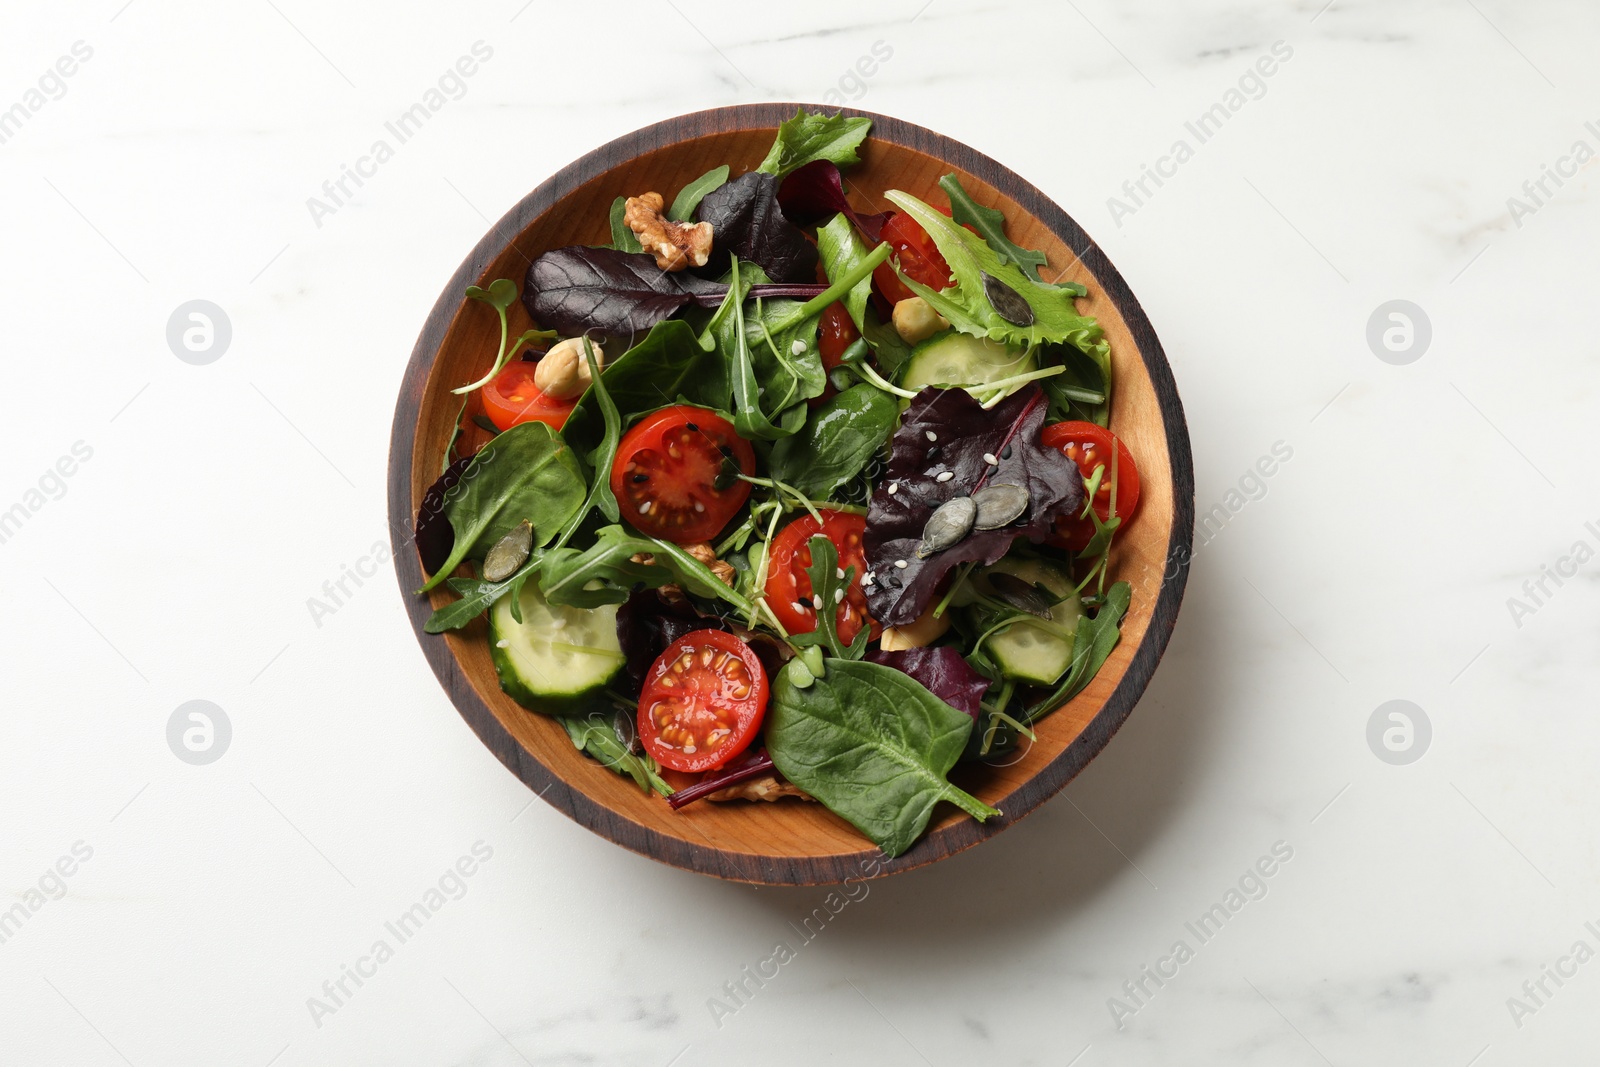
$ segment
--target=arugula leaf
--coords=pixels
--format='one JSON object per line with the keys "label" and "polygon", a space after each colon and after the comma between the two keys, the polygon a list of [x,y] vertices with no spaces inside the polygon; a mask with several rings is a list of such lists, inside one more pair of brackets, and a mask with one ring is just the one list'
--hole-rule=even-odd
{"label": "arugula leaf", "polygon": [[841,659],[828,662],[825,676],[804,679],[798,658],[778,674],[768,714],[765,740],[773,763],[786,778],[858,828],[892,858],[905,852],[923,832],[938,801],[950,801],[980,821],[1002,813],[947,782],[946,775],[961,755],[974,719],[944,702],[904,672],[883,665]]}
{"label": "arugula leaf", "polygon": [[[708,334],[725,360],[731,378],[734,427],[740,436],[753,440],[777,440],[798,431],[805,418],[804,401],[823,392],[826,384],[816,340],[819,317],[804,319],[774,335],[771,322],[784,320],[791,310],[788,305],[761,307],[747,317],[743,298],[749,282],[760,275],[759,268],[743,265],[733,256],[728,297],[708,327]],[[798,340],[802,350],[795,354],[792,345]]]}
{"label": "arugula leaf", "polygon": [[775,141],[767,156],[756,170],[780,178],[805,164],[820,160],[828,160],[840,167],[848,167],[860,162],[856,149],[866,137],[871,126],[871,120],[864,117],[846,117],[841,114],[809,113],[800,107],[794,117],[781,124]]}
{"label": "arugula leaf", "polygon": [[664,796],[669,796],[675,791],[660,776],[656,762],[647,754],[636,755],[625,746],[609,716],[599,712],[593,712],[584,718],[564,717],[561,721],[575,747],[618,774],[630,777],[647,793],[652,789]]}
{"label": "arugula leaf", "polygon": [[[425,632],[435,634],[464,627],[509,592],[519,591],[527,577],[538,570],[542,563],[542,553],[535,553],[515,575],[501,582],[492,582],[476,578],[449,578],[446,586],[458,594],[459,599],[434,611],[423,627]],[[520,606],[513,600],[514,614],[520,623]]]}
{"label": "arugula leaf", "polygon": [[[897,271],[902,281],[963,333],[1023,347],[1049,342],[1067,341],[1085,350],[1102,340],[1102,331],[1093,318],[1077,314],[1073,299],[1084,292],[1081,286],[1051,286],[1033,281],[1014,265],[1006,262],[983,239],[921,201],[895,189],[884,195],[924,228],[947,261],[957,284],[941,291],[932,289]],[[985,291],[984,274],[1016,293],[1029,307],[1034,321],[1022,327],[1000,316]]]}
{"label": "arugula leaf", "polygon": [[588,494],[582,505],[562,529],[555,543],[556,549],[563,548],[593,507],[598,507],[609,521],[616,522],[620,515],[618,505],[610,486],[610,472],[618,448],[621,431],[621,417],[604,380],[592,344],[585,339],[583,347],[592,382],[587,392],[593,394],[602,415],[604,430],[601,442],[586,458],[591,474],[591,482]]}
{"label": "arugula leaf", "polygon": [[547,424],[535,421],[516,425],[485,444],[463,471],[459,482],[446,496],[444,511],[455,536],[450,555],[418,592],[425,592],[439,585],[463,560],[479,556],[524,519],[534,525],[535,546],[547,545],[581,504],[588,487],[573,452]]}
{"label": "arugula leaf", "polygon": [[802,431],[775,443],[767,463],[772,477],[795,488],[801,495],[819,500],[830,500],[835,490],[857,476],[884,446],[898,419],[900,409],[894,397],[865,382],[848,388],[812,410]]}
{"label": "arugula leaf", "polygon": [[1050,401],[1052,421],[1088,421],[1103,426],[1108,425],[1110,409],[1110,379],[1109,346],[1101,340],[1086,351],[1069,344],[1046,346],[1040,361],[1048,365],[1057,359],[1066,368],[1062,374],[1041,380],[1040,384]]}
{"label": "arugula leaf", "polygon": [[953,221],[959,225],[971,225],[977,230],[1002,261],[1016,266],[1033,281],[1042,283],[1038,269],[1047,265],[1047,258],[1043,252],[1023,249],[1012,243],[1005,235],[1005,217],[1000,211],[977,204],[961,185],[958,177],[952,173],[940,178],[939,185],[947,194],[951,207]]}
{"label": "arugula leaf", "polygon": [[710,192],[720,187],[727,182],[730,172],[729,166],[725,165],[713,169],[692,182],[684,186],[672,203],[666,215],[672,221],[685,222],[691,218],[702,199]]}
{"label": "arugula leaf", "polygon": [[609,221],[612,238],[612,248],[618,252],[634,254],[643,252],[642,246],[634,232],[625,224],[626,196],[619,196],[613,201],[609,215]]}
{"label": "arugula leaf", "polygon": [[1111,585],[1096,615],[1078,618],[1071,665],[1056,689],[1028,709],[1024,722],[1030,724],[1043,718],[1083,690],[1093,679],[1120,639],[1120,623],[1131,603],[1131,586],[1124,580]]}
{"label": "arugula leaf", "polygon": [[791,636],[791,643],[798,647],[817,646],[826,649],[829,655],[842,659],[859,660],[864,655],[870,635],[868,628],[863,628],[849,645],[844,644],[837,630],[838,608],[856,576],[855,566],[842,569],[842,578],[835,546],[825,535],[817,534],[810,539],[809,546],[812,563],[805,569],[811,584],[813,602],[817,605],[817,628],[810,633]]}
{"label": "arugula leaf", "polygon": [[[546,552],[540,572],[540,587],[549,603],[586,608],[625,601],[636,582],[654,588],[673,580],[692,594],[712,599],[721,599],[748,613],[750,602],[717,579],[707,567],[677,545],[631,533],[619,524],[597,530],[595,544],[583,551],[567,548]],[[634,563],[631,557],[647,553],[654,562]],[[596,588],[585,588],[594,580],[603,584]]]}

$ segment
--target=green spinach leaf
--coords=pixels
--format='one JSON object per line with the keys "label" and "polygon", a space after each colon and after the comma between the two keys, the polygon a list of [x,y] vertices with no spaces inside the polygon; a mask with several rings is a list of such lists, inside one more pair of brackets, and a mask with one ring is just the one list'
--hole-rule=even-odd
{"label": "green spinach leaf", "polygon": [[593,712],[585,717],[563,717],[561,721],[574,745],[600,763],[618,774],[630,777],[647,793],[652,789],[665,797],[675,792],[660,776],[656,762],[648,755],[636,755],[629,750],[618,736],[610,716],[599,712]]}
{"label": "green spinach leaf", "polygon": [[625,211],[626,197],[618,196],[611,206],[609,219],[612,238],[612,248],[619,252],[632,253],[640,253],[643,249],[635,234],[625,223]]}
{"label": "green spinach leaf", "polygon": [[829,500],[836,489],[856,477],[877,453],[883,450],[898,421],[899,407],[893,396],[865,382],[845,390],[812,410],[802,431],[774,444],[768,463],[773,477],[799,490],[802,495],[819,500]]}
{"label": "green spinach leaf", "polygon": [[672,203],[666,216],[673,221],[684,222],[691,219],[701,200],[710,192],[722,186],[727,182],[730,172],[729,166],[725,165],[713,169],[692,182],[684,186]]}
{"label": "green spinach leaf", "polygon": [[875,663],[830,659],[824,676],[795,685],[796,658],[778,674],[767,721],[766,744],[774,764],[784,776],[859,829],[891,857],[904,853],[923,832],[938,801],[949,801],[981,821],[1001,813],[947,782],[946,775],[960,756],[974,723],[971,717],[943,702],[904,672]]}
{"label": "green spinach leaf", "polygon": [[872,121],[864,117],[846,117],[841,114],[809,113],[800,108],[795,116],[780,125],[777,137],[767,156],[756,170],[780,178],[808,163],[823,159],[830,160],[842,169],[860,162],[856,149],[866,137]]}
{"label": "green spinach leaf", "polygon": [[[1085,351],[1102,341],[1102,331],[1093,318],[1078,314],[1073,300],[1084,292],[1081,286],[1044,285],[1030,279],[1015,265],[1005,262],[983,239],[921,201],[895,189],[884,195],[923,227],[946,260],[957,283],[939,292],[901,274],[902,281],[963,333],[1023,347],[1049,342],[1068,342]],[[1033,319],[1029,325],[1018,325],[1000,316],[985,291],[984,274],[1010,289],[1028,305]]]}
{"label": "green spinach leaf", "polygon": [[578,462],[560,436],[543,422],[522,423],[495,437],[474,456],[447,497],[443,511],[454,532],[454,545],[448,558],[418,592],[425,592],[441,584],[464,559],[477,558],[524,519],[533,524],[536,547],[548,544],[581,505],[588,487]]}
{"label": "green spinach leaf", "polygon": [[977,204],[964,189],[956,175],[948,174],[940,179],[939,184],[949,197],[953,221],[959,225],[970,225],[977,230],[1002,261],[1017,267],[1034,282],[1042,282],[1038,268],[1048,265],[1044,252],[1023,249],[1012,243],[1005,235],[1005,217],[1000,211]]}

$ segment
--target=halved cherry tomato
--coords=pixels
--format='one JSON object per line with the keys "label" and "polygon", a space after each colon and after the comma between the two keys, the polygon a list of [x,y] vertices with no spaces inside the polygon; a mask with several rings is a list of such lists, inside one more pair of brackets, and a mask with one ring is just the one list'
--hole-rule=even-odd
{"label": "halved cherry tomato", "polygon": [[[1112,494],[1115,486],[1116,512],[1126,525],[1134,514],[1140,494],[1140,477],[1132,456],[1125,444],[1107,429],[1093,423],[1078,421],[1068,421],[1049,425],[1041,432],[1041,445],[1058,449],[1075,462],[1087,482],[1097,467],[1104,466],[1105,470],[1091,506],[1103,523],[1112,517]],[[1052,543],[1074,551],[1086,548],[1094,533],[1094,523],[1086,517],[1071,516],[1057,518]]]}
{"label": "halved cherry tomato", "polygon": [[764,668],[753,650],[742,640],[722,630],[694,630],[671,644],[649,669],[639,701],[638,732],[646,752],[664,767],[683,772],[698,772],[719,768],[748,747],[758,731],[766,709],[769,687]]}
{"label": "halved cherry tomato", "polygon": [[[882,227],[881,239],[890,244],[902,273],[928,288],[940,290],[953,285],[953,278],[946,262],[931,238],[917,222],[904,213],[894,212]],[[874,269],[874,281],[878,289],[892,304],[916,295],[897,276],[890,262],[886,261]]]}
{"label": "halved cherry tomato", "polygon": [[864,547],[865,518],[852,513],[821,509],[822,523],[808,514],[789,524],[773,538],[769,551],[768,574],[765,587],[766,601],[786,630],[792,634],[813,632],[817,626],[817,612],[812,600],[812,584],[804,569],[812,564],[809,540],[819,532],[834,544],[841,568],[855,567],[855,575],[843,601],[837,607],[836,624],[840,639],[848,643],[868,624],[873,640],[881,634],[881,626],[870,617],[861,584],[867,569]]}
{"label": "halved cherry tomato", "polygon": [[546,396],[533,382],[537,363],[515,359],[481,389],[485,413],[498,429],[505,431],[518,424],[533,421],[545,422],[555,429],[560,429],[576,405],[578,399],[560,400]]}
{"label": "halved cherry tomato", "polygon": [[751,485],[736,476],[754,472],[754,455],[751,445],[737,434],[732,425],[708,409],[680,405],[662,409],[644,418],[622,437],[610,476],[610,485],[625,519],[641,532],[680,544],[710,540],[727,524],[749,496]]}

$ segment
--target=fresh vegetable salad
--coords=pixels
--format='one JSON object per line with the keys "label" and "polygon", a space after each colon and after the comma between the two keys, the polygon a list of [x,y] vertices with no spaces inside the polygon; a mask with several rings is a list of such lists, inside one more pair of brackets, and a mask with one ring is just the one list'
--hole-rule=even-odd
{"label": "fresh vegetable salad", "polygon": [[[609,246],[556,248],[533,261],[521,286],[506,278],[466,292],[498,313],[501,339],[478,380],[464,385],[455,436],[417,520],[427,591],[444,584],[458,596],[428,620],[429,633],[460,629],[487,613],[484,633],[504,691],[531,711],[558,718],[579,750],[669,802],[796,799],[823,803],[893,857],[913,845],[941,801],[982,820],[999,813],[947,779],[960,761],[1012,762],[1037,721],[1087,685],[1115,646],[1131,589],[1109,577],[1111,544],[1136,512],[1141,482],[1132,455],[1110,430],[1110,354],[1100,328],[1074,306],[1087,291],[1008,238],[1005,216],[974,201],[953,173],[932,189],[885,192],[886,204],[853,205],[843,182],[871,121],[802,111],[783,124],[766,160],[741,176],[722,164],[679,190],[641,190],[612,204]],[[538,328],[510,337],[507,312],[519,298]]]}

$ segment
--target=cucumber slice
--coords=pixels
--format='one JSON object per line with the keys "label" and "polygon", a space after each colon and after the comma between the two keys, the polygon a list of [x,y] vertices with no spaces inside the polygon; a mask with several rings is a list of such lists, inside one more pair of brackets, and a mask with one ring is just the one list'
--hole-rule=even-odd
{"label": "cucumber slice", "polygon": [[[1070,595],[1076,602],[1075,585],[1068,570],[1065,566],[1046,559],[1008,556],[984,570],[978,578],[995,573],[1010,574],[1031,584],[1040,585],[1056,597],[1064,600]],[[1075,609],[1075,614],[1081,614],[1081,609]],[[980,585],[986,592],[988,587]]]}
{"label": "cucumber slice", "polygon": [[990,637],[986,643],[990,656],[1005,676],[1019,681],[1042,685],[1053,685],[1070,667],[1077,624],[1084,612],[1067,568],[1045,559],[1006,557],[974,577],[973,583],[987,592],[987,574],[1006,573],[1044,588],[1059,598],[1051,608],[1052,619],[1035,624],[1028,615]]}
{"label": "cucumber slice", "polygon": [[503,690],[520,704],[545,714],[560,715],[579,710],[584,704],[582,698],[604,687],[621,672],[626,662],[616,632],[616,605],[585,609],[548,604],[534,578],[523,584],[519,600],[522,623],[512,617],[510,597],[501,597],[489,611],[489,635],[491,654]]}
{"label": "cucumber slice", "polygon": [[923,341],[914,348],[905,365],[900,384],[907,389],[916,390],[928,385],[957,386],[981,385],[1037,369],[1037,362],[1032,352],[1019,353],[998,342],[971,336],[949,328]]}

